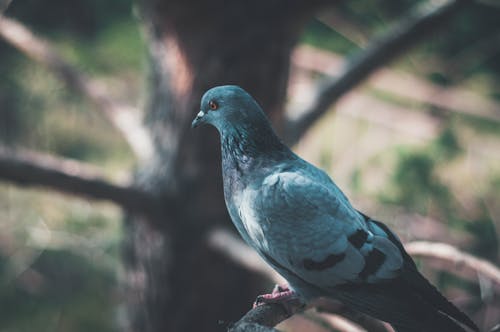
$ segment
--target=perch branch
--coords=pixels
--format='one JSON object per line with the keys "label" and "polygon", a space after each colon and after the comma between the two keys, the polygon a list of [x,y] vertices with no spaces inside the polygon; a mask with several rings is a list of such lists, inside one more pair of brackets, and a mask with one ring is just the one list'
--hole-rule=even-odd
{"label": "perch branch", "polygon": [[337,78],[323,82],[318,90],[318,94],[313,104],[296,119],[288,119],[285,128],[285,137],[288,143],[293,144],[329,109],[331,105],[379,68],[388,63],[422,38],[429,35],[433,31],[440,26],[458,10],[463,5],[471,2],[471,0],[448,0],[436,5],[429,3],[412,10],[409,14],[394,25],[382,36],[369,44],[366,49],[354,56],[344,67]]}
{"label": "perch branch", "polygon": [[0,179],[24,186],[43,186],[63,192],[94,199],[108,200],[117,204],[127,210],[149,215],[154,215],[159,211],[160,205],[157,198],[148,193],[132,187],[109,183],[100,176],[94,167],[90,167],[75,161],[50,157],[34,152],[16,152],[0,147]]}
{"label": "perch branch", "polygon": [[292,308],[289,314],[281,304],[265,304],[252,309],[228,329],[229,332],[273,332],[278,330],[272,328],[289,317],[303,308],[297,307]]}
{"label": "perch branch", "polygon": [[110,98],[107,94],[103,86],[97,82],[88,78],[56,52],[55,48],[51,43],[36,36],[26,27],[17,21],[0,15],[0,36],[6,41],[30,58],[46,67],[65,83],[68,88],[84,96],[89,100],[100,110],[101,110],[110,121],[121,133],[137,157],[143,159],[150,157],[153,151],[153,145],[152,140],[149,134],[142,124],[139,115],[139,111],[130,106],[122,104]]}
{"label": "perch branch", "polygon": [[500,270],[492,264],[488,262],[461,251],[450,245],[442,243],[435,243],[423,241],[417,241],[406,244],[405,247],[409,254],[413,256],[418,256],[430,259],[435,259],[445,264],[439,264],[443,268],[450,267],[463,277],[471,279],[472,278],[477,279],[477,276],[480,275],[489,279],[499,285],[500,285]]}
{"label": "perch branch", "polygon": [[[454,268],[458,275],[471,279],[480,275],[487,278],[500,285],[500,270],[492,264],[466,253],[462,252],[449,244],[421,241],[416,241],[404,245],[410,255],[436,259],[445,264],[440,264],[440,269]],[[260,257],[236,236],[227,230],[221,229],[215,229],[209,235],[208,241],[210,246],[216,250],[228,256],[236,262],[271,279],[276,282],[283,282],[278,279],[277,274],[266,265]],[[344,317],[362,327],[368,331],[381,332],[389,331],[385,324],[366,315],[354,311],[338,302],[328,301],[320,301],[310,305],[320,312],[332,313]],[[256,329],[248,331],[275,331],[269,327],[269,322],[274,322],[266,316],[262,322],[264,327],[259,326],[259,312],[251,310],[248,314],[251,319],[242,318],[236,325],[240,328],[249,322],[257,325],[261,330]],[[284,314],[281,307],[266,308],[265,315],[276,315],[277,323],[289,317]],[[236,331],[246,331],[241,329]]]}
{"label": "perch branch", "polygon": [[[235,262],[270,279],[279,284],[284,282],[284,279],[265,263],[258,255],[255,251],[250,248],[234,234],[222,228],[217,228],[210,232],[207,240],[210,247],[227,256]],[[314,307],[317,307],[318,311],[332,313],[342,316],[369,331],[378,332],[388,332],[382,323],[368,316],[354,311],[337,302],[333,303],[330,301],[319,301],[310,305]],[[280,318],[279,322],[289,317],[284,317],[282,312],[280,315],[280,308],[272,307],[265,310],[265,315],[275,315]],[[255,309],[246,314],[254,319],[260,317],[260,311]],[[273,331],[273,329],[269,329],[268,321],[265,321],[265,329],[260,331]],[[242,318],[240,321],[245,324],[250,320]],[[250,331],[258,331],[260,330],[247,330]],[[252,319],[251,323],[256,323]]]}

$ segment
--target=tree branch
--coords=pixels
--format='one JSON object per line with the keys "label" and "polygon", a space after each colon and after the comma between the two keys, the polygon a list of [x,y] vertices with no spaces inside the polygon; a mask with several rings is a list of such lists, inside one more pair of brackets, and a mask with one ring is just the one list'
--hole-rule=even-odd
{"label": "tree branch", "polygon": [[290,317],[301,309],[301,307],[296,307],[292,308],[292,312],[287,312],[283,306],[279,304],[265,304],[252,309],[237,322],[228,328],[228,332],[273,332],[278,330],[272,328],[281,322]]}
{"label": "tree branch", "polygon": [[[262,260],[255,251],[250,248],[234,234],[222,228],[217,228],[210,232],[207,239],[209,246],[227,256],[237,263],[270,279],[279,284],[286,281]],[[253,309],[246,314],[239,322],[233,326],[239,329],[233,331],[276,331],[272,327],[289,317],[281,306],[274,306],[268,307],[265,305],[266,309],[259,310]],[[368,316],[350,309],[339,302],[326,301],[322,300],[311,304],[310,307],[316,307],[318,311],[332,313],[344,317],[369,331],[376,332],[387,332],[387,330],[381,322]],[[301,308],[292,308],[297,311]],[[256,324],[261,326],[253,326]],[[274,325],[269,324],[274,322]]]}
{"label": "tree branch", "polygon": [[[440,260],[440,269],[447,270],[453,269],[462,277],[477,281],[477,276],[480,275],[489,279],[500,286],[500,270],[491,263],[463,252],[448,244],[422,241],[416,241],[404,245],[410,255]],[[210,246],[228,256],[236,262],[277,282],[283,282],[277,278],[277,274],[269,268],[259,256],[231,232],[220,228],[212,231],[209,235],[208,241]],[[236,324],[231,328],[239,328],[236,330],[231,329],[228,331],[275,331],[272,327],[289,317],[282,306],[265,306],[261,310],[252,309]],[[332,313],[344,317],[369,331],[378,332],[385,332],[389,331],[385,324],[368,316],[355,311],[336,301],[320,300],[309,305],[315,307],[320,312]]]}
{"label": "tree branch", "polygon": [[[484,97],[465,88],[455,87],[442,87],[428,82],[424,79],[410,74],[384,68],[368,79],[367,83],[370,88],[387,93],[410,103],[418,103],[446,113],[451,112],[488,120],[500,123],[500,103]],[[292,58],[293,66],[298,69],[331,77],[335,77],[343,65],[343,58],[337,54],[306,45],[301,45],[295,49]],[[500,34],[494,38],[490,37],[470,48],[476,50],[475,55],[470,54],[468,58],[474,58],[476,62],[488,56],[489,48],[500,49]],[[462,61],[456,61],[458,54],[448,60],[447,67],[452,67],[451,71],[457,76],[458,68],[452,64],[456,63],[462,66]],[[379,110],[375,107],[371,112],[361,112],[358,116],[369,117],[377,117]],[[459,53],[470,53],[466,50]],[[386,104],[385,108],[391,108]],[[373,115],[368,113],[378,113]],[[366,98],[367,93],[363,94]]]}
{"label": "tree branch", "polygon": [[451,268],[458,274],[467,279],[477,280],[478,275],[488,278],[500,286],[500,270],[492,264],[485,260],[480,259],[469,254],[461,251],[450,245],[442,243],[437,243],[422,241],[417,241],[406,244],[405,247],[409,254],[413,256],[418,256],[430,259],[435,259],[440,261],[440,269],[446,269]]}
{"label": "tree branch", "polygon": [[[352,332],[355,326],[357,331],[384,332],[389,332],[393,331],[383,323],[370,317],[354,311],[337,302],[333,304],[326,304],[326,300],[321,303],[312,305],[322,314],[310,315],[310,319],[314,321],[318,324],[325,324],[338,331]],[[232,325],[228,328],[228,332],[276,332],[275,326],[306,308],[300,307],[295,307],[291,308],[291,312],[287,312],[283,306],[279,304],[266,304],[252,309],[248,312],[237,322]]]}
{"label": "tree branch", "polygon": [[153,152],[153,144],[152,139],[146,129],[142,124],[139,111],[130,106],[122,104],[110,98],[107,94],[104,87],[96,81],[91,80],[64,59],[61,55],[56,52],[55,48],[51,43],[36,36],[27,28],[15,20],[0,15],[0,36],[6,41],[33,60],[43,65],[55,74],[58,78],[64,82],[69,89],[84,96],[88,99],[99,109],[103,112],[110,121],[121,133],[137,157],[142,159],[149,158]]}
{"label": "tree branch", "polygon": [[109,183],[100,176],[94,167],[89,167],[79,162],[45,156],[35,152],[16,152],[0,147],[0,179],[24,186],[41,186],[76,195],[101,200],[108,200],[117,204],[127,210],[150,216],[157,214],[160,210],[160,204],[157,198],[151,194],[129,186],[125,186]]}
{"label": "tree branch", "polygon": [[389,31],[373,42],[364,50],[350,60],[336,79],[325,81],[320,87],[316,98],[312,106],[307,109],[295,120],[289,119],[285,126],[285,140],[291,144],[296,143],[305,132],[329,109],[332,104],[379,68],[392,60],[418,41],[424,36],[426,36],[440,26],[462,6],[471,2],[471,0],[448,0],[436,5],[429,3],[411,10],[410,14],[391,27]]}
{"label": "tree branch", "polygon": [[[338,302],[321,300],[308,307],[316,307],[319,313],[323,313],[334,314],[328,316],[324,315],[316,317],[339,331],[352,331],[352,326],[358,326],[358,331],[361,327],[363,331],[378,332],[389,332],[394,330],[389,328],[383,323],[368,316],[355,311]],[[237,322],[232,325],[228,328],[228,332],[273,332],[277,331],[274,327],[295,314],[305,309],[303,306],[297,306],[290,308],[288,312],[281,304],[264,304],[249,311]],[[343,320],[343,323],[338,322],[341,316]],[[336,317],[337,320],[327,319]],[[350,327],[346,329],[346,325]]]}

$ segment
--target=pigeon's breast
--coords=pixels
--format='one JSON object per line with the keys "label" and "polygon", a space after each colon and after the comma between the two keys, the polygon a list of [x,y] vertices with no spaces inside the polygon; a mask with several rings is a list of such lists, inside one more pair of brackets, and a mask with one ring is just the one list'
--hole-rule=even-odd
{"label": "pigeon's breast", "polygon": [[266,244],[267,242],[265,234],[269,227],[269,223],[262,216],[259,212],[258,207],[257,208],[259,194],[257,190],[247,188],[241,192],[240,195],[235,195],[235,204],[237,207],[238,218],[241,222],[241,224],[249,238],[246,242],[250,241],[250,245],[261,250],[266,248]]}

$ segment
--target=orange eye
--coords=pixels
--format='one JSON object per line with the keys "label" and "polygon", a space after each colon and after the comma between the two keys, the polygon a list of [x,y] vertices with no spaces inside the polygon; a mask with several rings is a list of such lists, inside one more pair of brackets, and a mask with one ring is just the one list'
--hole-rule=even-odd
{"label": "orange eye", "polygon": [[215,101],[211,100],[208,104],[210,109],[212,110],[216,110],[218,109],[218,105]]}

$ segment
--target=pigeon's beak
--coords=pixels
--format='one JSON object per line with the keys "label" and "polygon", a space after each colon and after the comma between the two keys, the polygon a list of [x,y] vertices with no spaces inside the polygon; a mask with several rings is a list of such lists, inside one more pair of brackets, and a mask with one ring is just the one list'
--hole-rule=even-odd
{"label": "pigeon's beak", "polygon": [[195,128],[204,123],[204,117],[205,113],[202,111],[200,111],[197,115],[193,121],[191,125],[192,128]]}

